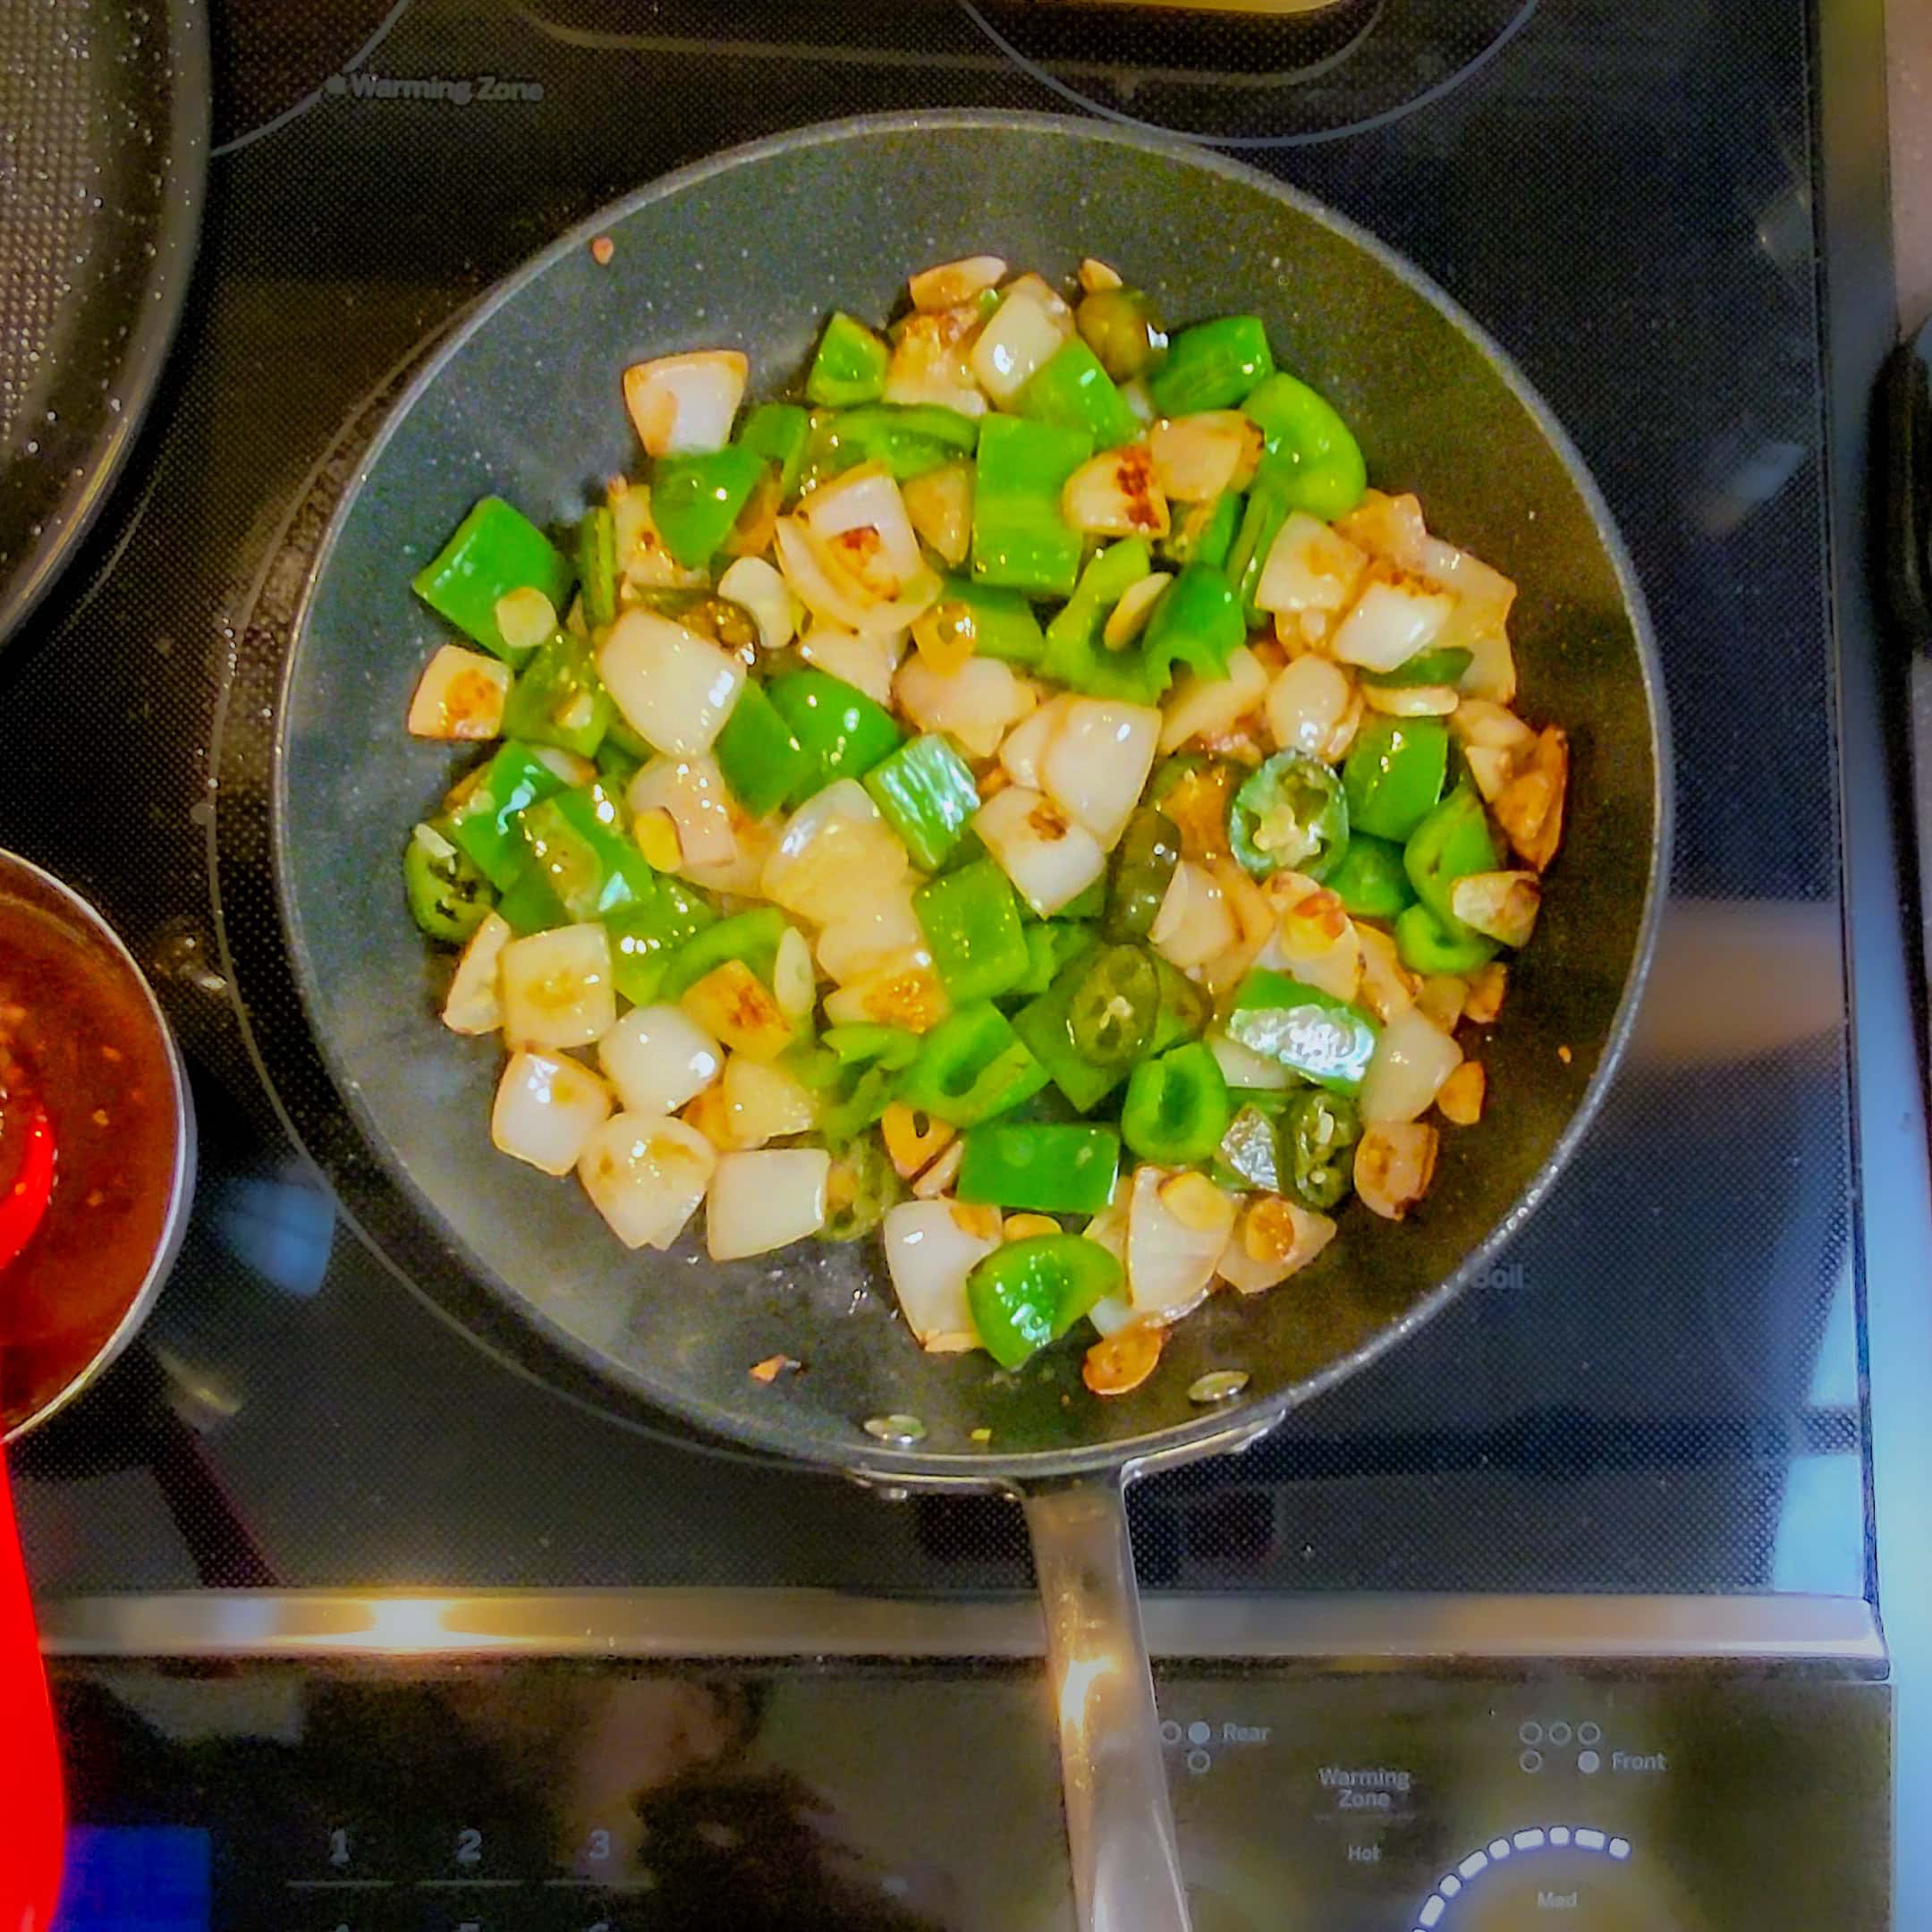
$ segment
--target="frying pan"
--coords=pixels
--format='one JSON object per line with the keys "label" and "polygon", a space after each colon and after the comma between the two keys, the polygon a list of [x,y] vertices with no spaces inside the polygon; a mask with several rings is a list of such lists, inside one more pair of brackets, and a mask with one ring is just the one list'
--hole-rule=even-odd
{"label": "frying pan", "polygon": [[[970,112],[858,120],[789,133],[673,174],[603,212],[513,275],[466,320],[398,403],[326,534],[299,620],[279,720],[275,848],[288,940],[314,1028],[348,1107],[401,1183],[493,1296],[618,1392],[705,1430],[884,1487],[992,1487],[1024,1500],[1045,1605],[1081,1923],[1119,1928],[1185,1926],[1122,1500],[1124,1484],[1151,1469],[1241,1445],[1401,1339],[1448,1301],[1544,1197],[1601,1096],[1631,1021],[1668,866],[1662,685],[1639,592],[1604,504],[1558,427],[1496,347],[1414,269],[1321,207],[1241,165],[1128,131],[1058,118]],[[572,520],[605,476],[639,463],[617,384],[628,362],[692,346],[741,346],[768,392],[800,370],[827,309],[889,313],[914,267],[986,250],[1064,278],[1085,253],[1114,262],[1174,319],[1251,309],[1264,318],[1280,360],[1329,394],[1360,436],[1377,482],[1420,493],[1433,525],[1522,584],[1513,631],[1527,714],[1569,726],[1575,758],[1564,855],[1485,1059],[1492,1103],[1481,1125],[1449,1134],[1424,1208],[1400,1226],[1355,1208],[1317,1265],[1265,1298],[1216,1297],[1174,1332],[1157,1375],[1123,1398],[1089,1396],[1065,1347],[1007,1375],[983,1356],[927,1356],[911,1343],[867,1247],[810,1245],[721,1267],[688,1239],[666,1257],[626,1252],[580,1193],[492,1152],[486,1127],[500,1053],[434,1024],[438,974],[409,920],[396,874],[404,831],[436,801],[461,761],[403,737],[400,721],[437,630],[408,580],[479,494],[498,490],[539,519]],[[1217,1368],[1249,1377],[1232,1402],[1203,1405],[1190,1388]],[[806,1368],[767,1386],[746,1371],[778,1352]]]}

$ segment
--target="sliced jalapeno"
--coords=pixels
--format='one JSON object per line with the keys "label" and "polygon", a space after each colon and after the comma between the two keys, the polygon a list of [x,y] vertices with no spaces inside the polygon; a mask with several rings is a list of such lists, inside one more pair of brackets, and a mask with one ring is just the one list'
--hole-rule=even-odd
{"label": "sliced jalapeno", "polygon": [[1117,942],[1143,939],[1157,919],[1181,857],[1181,836],[1172,818],[1156,807],[1142,807],[1132,815],[1112,856],[1102,930],[1107,939]]}
{"label": "sliced jalapeno", "polygon": [[1093,954],[1074,988],[1067,1021],[1076,1048],[1089,1062],[1100,1066],[1122,1066],[1134,1060],[1152,1040],[1161,1009],[1160,979],[1152,957],[1142,948],[1127,944],[1105,946]]}
{"label": "sliced jalapeno", "polygon": [[1337,1205],[1352,1185],[1351,1150],[1361,1134],[1360,1118],[1355,1104],[1345,1097],[1318,1089],[1295,1095],[1283,1115],[1281,1138],[1286,1157],[1284,1178],[1291,1194],[1309,1208],[1325,1211]]}
{"label": "sliced jalapeno", "polygon": [[496,902],[496,892],[475,864],[446,835],[447,826],[424,823],[414,826],[404,857],[403,872],[409,908],[419,928],[431,939],[458,945],[468,939]]}
{"label": "sliced jalapeno", "polygon": [[1301,750],[1287,750],[1274,755],[1245,779],[1234,794],[1229,813],[1230,846],[1235,857],[1252,876],[1262,877],[1287,867],[1318,881],[1341,859],[1349,840],[1349,813],[1341,779],[1326,765]]}

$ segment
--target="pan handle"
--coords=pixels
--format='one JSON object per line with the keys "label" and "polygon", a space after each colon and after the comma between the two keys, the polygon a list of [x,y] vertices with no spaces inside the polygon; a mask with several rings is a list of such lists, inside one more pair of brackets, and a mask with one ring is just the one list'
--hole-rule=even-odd
{"label": "pan handle", "polygon": [[1158,1724],[1120,1477],[1111,1476],[1028,1489],[1023,1499],[1045,1613],[1049,1680],[1056,1698],[1070,1844],[1080,1932],[1189,1932],[1190,1919],[1159,1742]]}

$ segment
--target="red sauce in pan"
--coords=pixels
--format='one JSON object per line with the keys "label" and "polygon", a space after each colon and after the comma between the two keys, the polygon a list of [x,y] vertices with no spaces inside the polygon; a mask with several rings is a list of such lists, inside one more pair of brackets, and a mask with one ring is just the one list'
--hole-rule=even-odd
{"label": "red sauce in pan", "polygon": [[15,1258],[0,1269],[0,1434],[25,1419],[80,1375],[111,1335],[139,1292],[163,1235],[177,1156],[173,1066],[141,985],[129,967],[55,902],[30,902],[0,886],[0,1197],[21,1174],[35,1097],[50,1118],[56,1152],[53,1191],[39,1226]]}

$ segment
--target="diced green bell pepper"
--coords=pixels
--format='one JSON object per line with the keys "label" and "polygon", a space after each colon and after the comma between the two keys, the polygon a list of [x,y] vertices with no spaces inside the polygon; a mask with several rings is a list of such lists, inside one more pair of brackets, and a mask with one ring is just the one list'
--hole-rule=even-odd
{"label": "diced green bell pepper", "polygon": [[918,869],[936,873],[957,847],[981,801],[971,768],[950,740],[938,733],[928,733],[905,743],[867,772],[862,783],[886,821],[899,835]]}
{"label": "diced green bell pepper", "polygon": [[596,757],[615,711],[597,674],[593,649],[589,640],[561,628],[533,652],[519,672],[505,703],[502,733],[506,738],[554,746],[585,758]]}
{"label": "diced green bell pepper", "polygon": [[1148,389],[1157,411],[1167,417],[1231,408],[1241,403],[1275,369],[1264,324],[1254,316],[1232,316],[1196,325],[1174,334],[1165,362],[1148,377]]}
{"label": "diced green bell pepper", "polygon": [[769,402],[754,407],[741,427],[737,438],[738,445],[777,469],[782,498],[789,499],[796,493],[811,432],[810,415],[803,406],[792,403]]}
{"label": "diced green bell pepper", "polygon": [[450,827],[446,820],[439,824],[423,823],[414,826],[402,860],[405,891],[411,913],[419,929],[430,939],[445,945],[460,945],[468,939],[496,902],[496,891],[462,850],[447,835]]}
{"label": "diced green bell pepper", "polygon": [[1048,921],[1027,921],[1023,927],[1029,960],[1024,976],[1009,991],[1009,996],[1031,1000],[1046,992],[1064,965],[1089,952],[1096,942],[1095,931],[1089,921],[1058,919]]}
{"label": "diced green bell pepper", "polygon": [[651,899],[607,916],[605,920],[612,948],[614,988],[632,1004],[650,1004],[659,999],[670,959],[717,919],[713,908],[691,887],[668,875],[658,875]]}
{"label": "diced green bell pepper", "polygon": [[967,1277],[968,1303],[980,1343],[1004,1368],[1017,1369],[1042,1346],[1062,1336],[1099,1301],[1120,1287],[1122,1265],[1109,1250],[1081,1236],[1063,1234],[1033,1236],[1004,1245],[977,1263]]}
{"label": "diced green bell pepper", "polygon": [[1218,568],[1225,564],[1239,529],[1245,499],[1240,491],[1224,491],[1209,502],[1180,506],[1168,537],[1158,546],[1164,561],[1178,565],[1199,563]]}
{"label": "diced green bell pepper", "polygon": [[982,1002],[960,1007],[924,1035],[919,1052],[902,1080],[897,1097],[904,1105],[959,1127],[970,1127],[1021,1105],[1047,1084],[1047,1075],[1004,1015],[989,1004]]}
{"label": "diced green bell pepper", "polygon": [[519,938],[573,922],[564,906],[543,868],[531,861],[500,898],[496,909]]}
{"label": "diced green bell pepper", "polygon": [[526,654],[505,644],[496,617],[496,602],[514,589],[540,589],[561,615],[575,578],[572,564],[538,527],[501,497],[486,496],[469,512],[439,554],[412,580],[413,591],[470,638],[505,661],[519,664]]}
{"label": "diced green bell pepper", "polygon": [[966,578],[946,578],[933,614],[945,642],[955,639],[970,643],[974,654],[1023,666],[1038,665],[1046,646],[1038,620],[1027,598],[1021,592],[973,582]]}
{"label": "diced green bell pepper", "polygon": [[842,1066],[860,1067],[877,1063],[896,1072],[911,1065],[920,1051],[921,1037],[905,1029],[877,1023],[858,1022],[829,1027],[820,1037],[821,1043]]}
{"label": "diced green bell pepper", "polygon": [[835,1153],[843,1150],[850,1142],[877,1123],[896,1097],[904,1074],[881,1063],[874,1063],[859,1072],[849,1091],[820,1113],[818,1128],[820,1136]]}
{"label": "diced green bell pepper", "polygon": [[804,760],[801,772],[787,793],[787,802],[795,807],[838,778],[861,778],[901,745],[903,736],[890,713],[856,688],[819,670],[805,669],[785,674],[767,684],[767,696],[794,738]]}
{"label": "diced green bell pepper", "polygon": [[1028,1123],[988,1123],[968,1131],[957,1184],[957,1198],[962,1201],[1047,1213],[1097,1213],[1111,1200],[1118,1170],[1120,1139],[1111,1129],[1088,1125]]}
{"label": "diced green bell pepper", "polygon": [[1149,679],[1143,653],[1131,648],[1117,652],[1106,649],[1100,638],[1106,616],[1128,589],[1152,572],[1151,555],[1146,540],[1130,537],[1098,551],[1081,573],[1072,595],[1047,625],[1038,668],[1043,677],[1084,694],[1150,705],[1157,701],[1161,689]]}
{"label": "diced green bell pepper", "polygon": [[1466,937],[1452,936],[1428,908],[1417,902],[1404,909],[1394,920],[1394,935],[1400,961],[1411,970],[1423,975],[1444,974],[1465,976],[1473,972],[1495,956],[1499,948],[1496,942],[1465,927]]}
{"label": "diced green bell pepper", "polygon": [[1352,1149],[1361,1136],[1361,1123],[1356,1105],[1344,1095],[1316,1089],[1293,1094],[1280,1120],[1284,1165],[1282,1191],[1315,1211],[1326,1211],[1335,1207],[1352,1188]]}
{"label": "diced green bell pepper", "polygon": [[1287,465],[1292,479],[1289,508],[1299,508],[1325,521],[1332,521],[1359,505],[1367,487],[1366,467],[1359,445],[1340,415],[1320,394],[1284,371],[1270,375],[1246,395],[1241,409],[1261,429],[1268,455]]}
{"label": "diced green bell pepper", "polygon": [[897,481],[910,480],[961,456],[971,454],[977,446],[979,425],[974,419],[940,405],[898,405],[876,403],[823,415],[813,421],[806,459],[807,473],[815,486],[865,462],[879,462]]}
{"label": "diced green bell pepper", "polygon": [[657,876],[623,829],[620,810],[599,785],[561,792],[531,805],[521,816],[521,829],[532,861],[572,920],[597,919],[625,907],[648,902],[655,896]]}
{"label": "diced green bell pepper", "polygon": [[1343,785],[1352,828],[1397,842],[1405,842],[1435,808],[1441,794],[1448,764],[1449,733],[1440,718],[1400,719],[1373,713],[1363,719],[1343,767]]}
{"label": "diced green bell pepper", "polygon": [[1186,564],[1154,605],[1139,649],[1150,685],[1164,692],[1173,680],[1174,663],[1182,661],[1205,679],[1224,678],[1231,654],[1245,641],[1246,630],[1238,597],[1223,572],[1207,564]]}
{"label": "diced green bell pepper", "polygon": [[513,741],[503,745],[484,769],[481,778],[450,815],[450,837],[499,892],[509,888],[524,869],[529,857],[520,829],[521,816],[530,805],[563,789],[563,781],[525,744]]}
{"label": "diced green bell pepper", "polygon": [[1085,430],[1007,415],[991,415],[982,423],[976,458],[970,571],[975,581],[1010,588],[1037,595],[1065,597],[1074,591],[1084,539],[1060,517],[1060,493],[1069,475],[1092,453],[1092,439]]}
{"label": "diced green bell pepper", "polygon": [[1338,862],[1326,872],[1323,882],[1340,897],[1344,910],[1352,916],[1392,919],[1415,900],[1404,867],[1402,849],[1396,843],[1352,829],[1349,842]]}
{"label": "diced green bell pepper", "polygon": [[674,559],[686,570],[702,570],[720,549],[767,470],[763,458],[735,443],[712,452],[663,458],[656,465],[650,499],[653,520]]}
{"label": "diced green bell pepper", "polygon": [[616,615],[616,587],[617,578],[614,513],[606,504],[590,507],[578,526],[576,565],[585,618],[593,626],[608,625]]}
{"label": "diced green bell pepper", "polygon": [[1164,1165],[1183,1166],[1207,1161],[1221,1144],[1233,1113],[1224,1077],[1210,1048],[1194,1041],[1134,1067],[1121,1115],[1121,1133],[1127,1146],[1140,1157]]}
{"label": "diced green bell pepper", "polygon": [[1091,920],[1098,919],[1105,908],[1106,897],[1106,878],[1104,873],[1053,914],[1055,919]]}
{"label": "diced green bell pepper", "polygon": [[843,311],[835,311],[827,322],[807,377],[806,392],[809,401],[823,407],[842,408],[877,400],[883,392],[892,353],[886,341]]}
{"label": "diced green bell pepper", "polygon": [[1461,784],[1422,818],[1405,843],[1403,866],[1419,899],[1450,938],[1459,943],[1471,936],[1471,929],[1453,912],[1452,897],[1454,883],[1467,875],[1496,869],[1500,859],[1482,801],[1471,785]]}
{"label": "diced green bell pepper", "polygon": [[805,785],[812,767],[788,724],[761,683],[748,680],[713,747],[721,774],[733,796],[753,818],[766,817]]}
{"label": "diced green bell pepper", "polygon": [[1352,832],[1343,784],[1329,767],[1302,750],[1288,750],[1273,755],[1240,784],[1230,805],[1228,826],[1230,846],[1234,857],[1250,875],[1259,879],[1285,868],[1318,881],[1325,879],[1346,852]]}
{"label": "diced green bell pepper", "polygon": [[987,858],[931,880],[913,894],[913,907],[943,985],[955,1004],[996,998],[1011,990],[1025,977],[1029,956],[1017,899],[1002,869]]}
{"label": "diced green bell pepper", "polygon": [[829,1243],[860,1240],[878,1225],[888,1210],[902,1198],[903,1188],[878,1135],[869,1131],[854,1134],[834,1157],[826,1178],[825,1222],[816,1237]]}
{"label": "diced green bell pepper", "polygon": [[1348,1002],[1276,971],[1257,968],[1241,983],[1224,1028],[1232,1040],[1322,1087],[1351,1095],[1359,1091],[1378,1038],[1378,1030],[1368,1015]]}
{"label": "diced green bell pepper", "polygon": [[771,982],[778,946],[788,923],[782,910],[767,905],[741,912],[707,925],[678,950],[668,962],[661,992],[664,998],[672,1001],[719,966],[733,961],[741,962],[768,986]]}
{"label": "diced green bell pepper", "polygon": [[1409,689],[1432,685],[1454,686],[1473,660],[1473,651],[1462,647],[1446,646],[1422,649],[1391,671],[1380,673],[1364,669],[1359,674],[1362,683],[1383,689]]}
{"label": "diced green bell pepper", "polygon": [[1140,427],[1091,347],[1077,335],[1069,339],[1039,368],[1021,390],[1017,402],[1019,414],[1041,421],[1066,426],[1088,433],[1096,450],[1108,449],[1135,439]]}

